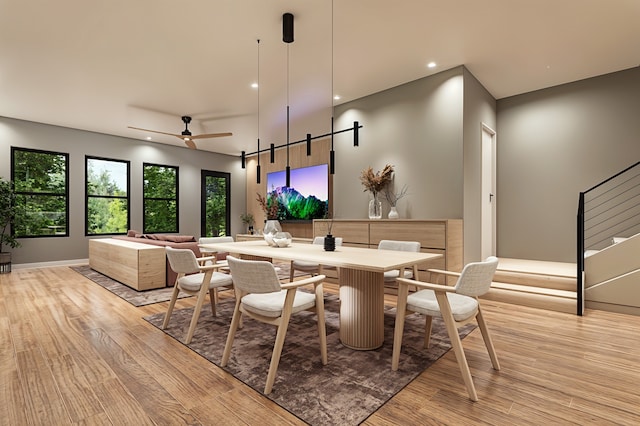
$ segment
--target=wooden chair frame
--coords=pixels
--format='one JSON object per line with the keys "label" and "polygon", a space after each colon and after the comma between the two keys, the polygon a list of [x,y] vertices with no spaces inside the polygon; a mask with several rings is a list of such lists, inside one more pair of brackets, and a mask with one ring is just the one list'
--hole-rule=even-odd
{"label": "wooden chair frame", "polygon": [[[456,293],[455,287],[444,285],[422,282],[410,279],[398,278],[398,298],[392,357],[392,371],[398,370],[404,325],[406,315],[413,313],[407,309],[407,301],[409,286],[416,287],[420,290],[426,289],[434,291],[445,326],[470,399],[478,402],[478,397],[458,332],[459,328],[475,319],[480,329],[494,369],[500,371],[500,366],[496,352],[477,297],[478,305],[476,313],[464,321],[456,321],[453,316],[447,293]],[[426,350],[429,346],[432,323],[432,317],[427,315],[425,325],[425,335],[424,346]],[[428,269],[431,274],[442,274],[450,276],[460,277],[460,273],[433,269]]]}

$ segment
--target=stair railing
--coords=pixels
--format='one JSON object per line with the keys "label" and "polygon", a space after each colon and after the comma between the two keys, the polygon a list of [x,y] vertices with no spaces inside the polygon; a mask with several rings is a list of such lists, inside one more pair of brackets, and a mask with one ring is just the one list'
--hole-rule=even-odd
{"label": "stair railing", "polygon": [[584,315],[584,282],[583,278],[585,251],[590,250],[600,250],[610,245],[613,237],[627,237],[640,232],[640,161],[622,171],[579,194],[579,202],[577,218],[577,315]]}

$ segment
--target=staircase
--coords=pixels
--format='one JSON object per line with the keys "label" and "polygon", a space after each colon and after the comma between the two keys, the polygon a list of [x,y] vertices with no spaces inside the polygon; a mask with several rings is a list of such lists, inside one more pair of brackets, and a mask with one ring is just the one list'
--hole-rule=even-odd
{"label": "staircase", "polygon": [[576,288],[576,264],[568,263],[500,258],[498,268],[495,274],[490,291],[482,297],[485,299],[548,310],[575,314],[576,310],[577,297]]}

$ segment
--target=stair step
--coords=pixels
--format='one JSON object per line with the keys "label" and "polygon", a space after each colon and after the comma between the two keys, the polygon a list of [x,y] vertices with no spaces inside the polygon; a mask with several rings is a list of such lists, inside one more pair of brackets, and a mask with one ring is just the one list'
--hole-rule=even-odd
{"label": "stair step", "polygon": [[529,286],[507,285],[503,283],[493,283],[490,291],[481,297],[485,299],[552,311],[576,314],[576,293],[559,290],[553,291],[548,291],[551,289],[537,288],[533,288]]}
{"label": "stair step", "polygon": [[528,285],[523,285],[499,282],[492,282],[491,287],[493,289],[498,289],[515,292],[557,297],[571,299],[575,302],[576,296],[576,292],[574,291],[563,290],[559,289],[542,287],[536,287]]}
{"label": "stair step", "polygon": [[529,286],[570,291],[575,291],[577,282],[575,277],[558,276],[514,271],[497,270],[494,276],[494,281],[497,282],[512,284],[516,284],[524,286]]}

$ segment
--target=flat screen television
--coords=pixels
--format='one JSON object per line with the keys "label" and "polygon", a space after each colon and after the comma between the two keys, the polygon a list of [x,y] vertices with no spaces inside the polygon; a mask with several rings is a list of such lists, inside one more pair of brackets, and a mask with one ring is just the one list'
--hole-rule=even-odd
{"label": "flat screen television", "polygon": [[267,173],[267,196],[276,195],[279,203],[278,219],[284,221],[307,220],[319,219],[327,217],[329,202],[329,185],[328,164],[292,169],[290,171],[290,187],[286,187],[286,171],[280,171]]}

